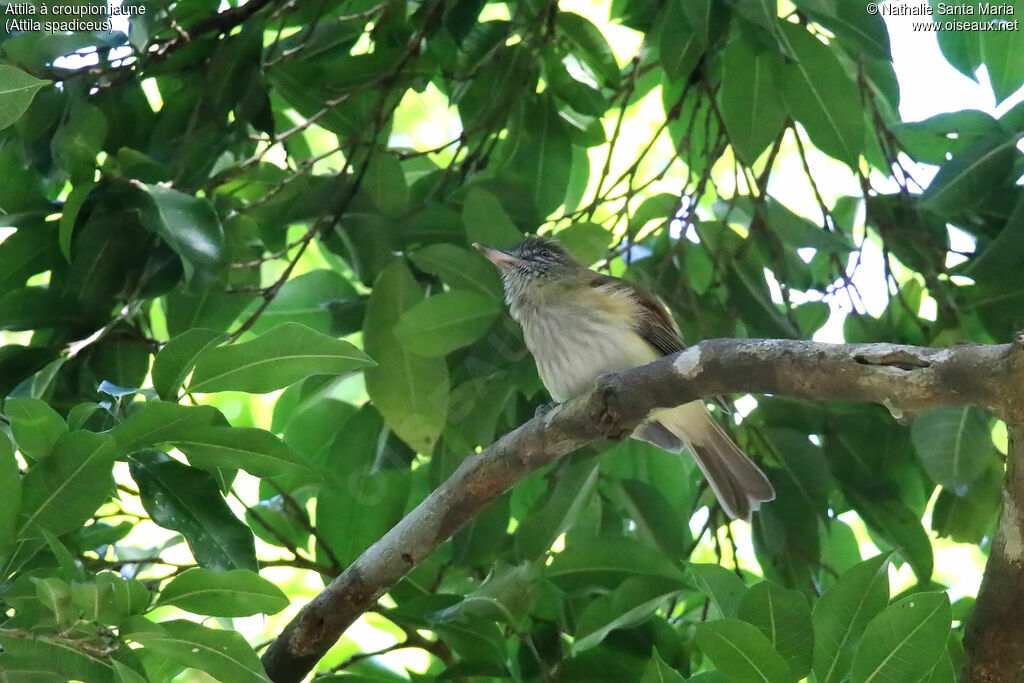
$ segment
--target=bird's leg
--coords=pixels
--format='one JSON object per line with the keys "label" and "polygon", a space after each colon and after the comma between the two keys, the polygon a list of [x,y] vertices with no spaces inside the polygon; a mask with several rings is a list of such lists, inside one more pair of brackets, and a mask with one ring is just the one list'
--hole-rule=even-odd
{"label": "bird's leg", "polygon": [[611,440],[620,440],[632,434],[632,429],[622,429],[618,424],[619,416],[614,406],[616,391],[611,380],[614,376],[613,372],[599,375],[596,381],[597,387],[602,392],[603,406],[599,419],[605,437]]}
{"label": "bird's leg", "polygon": [[539,417],[544,415],[548,413],[553,409],[557,407],[560,403],[556,401],[554,401],[539,405],[536,409],[534,417]]}

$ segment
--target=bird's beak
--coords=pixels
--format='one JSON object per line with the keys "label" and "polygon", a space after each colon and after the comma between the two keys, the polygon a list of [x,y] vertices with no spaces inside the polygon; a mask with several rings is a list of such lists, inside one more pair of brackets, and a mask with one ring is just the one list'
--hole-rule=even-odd
{"label": "bird's beak", "polygon": [[512,266],[523,262],[522,260],[505,252],[487,247],[478,243],[473,243],[473,247],[500,269]]}

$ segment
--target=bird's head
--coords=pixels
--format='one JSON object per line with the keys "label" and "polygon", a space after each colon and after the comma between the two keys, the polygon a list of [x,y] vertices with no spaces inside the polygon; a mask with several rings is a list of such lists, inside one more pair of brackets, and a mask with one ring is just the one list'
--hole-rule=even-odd
{"label": "bird's head", "polygon": [[553,295],[570,290],[577,284],[584,285],[581,274],[585,269],[574,260],[560,243],[550,238],[531,235],[508,251],[498,250],[474,243],[474,247],[499,268],[505,288],[506,297],[511,305],[530,303],[538,304]]}

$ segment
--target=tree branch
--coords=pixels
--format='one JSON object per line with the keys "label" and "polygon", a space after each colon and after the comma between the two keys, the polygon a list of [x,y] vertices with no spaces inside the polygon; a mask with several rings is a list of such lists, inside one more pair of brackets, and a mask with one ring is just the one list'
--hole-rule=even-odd
{"label": "tree branch", "polygon": [[[680,353],[628,371],[601,377],[593,390],[527,422],[478,454],[469,455],[448,479],[314,598],[285,628],[262,658],[270,678],[276,682],[299,682],[352,623],[415,566],[491,502],[532,471],[597,439],[626,436],[655,408],[676,406],[699,398],[732,393],[781,394],[815,400],[867,401],[884,404],[898,419],[944,405],[975,404],[989,409],[1010,422],[1023,423],[1024,401],[1016,397],[1024,383],[1024,352],[1016,345],[966,345],[949,348],[932,348],[885,344],[836,345],[792,340],[708,340]],[[1023,553],[1018,541],[1015,553]]]}

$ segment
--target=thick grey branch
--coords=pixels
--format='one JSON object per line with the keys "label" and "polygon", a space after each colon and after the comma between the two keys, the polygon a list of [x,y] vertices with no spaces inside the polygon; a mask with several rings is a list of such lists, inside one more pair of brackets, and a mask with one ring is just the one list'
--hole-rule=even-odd
{"label": "thick grey branch", "polygon": [[594,390],[533,418],[480,453],[469,456],[447,481],[354,562],[299,613],[266,652],[262,660],[273,682],[300,681],[342,634],[345,629],[410,570],[489,503],[534,470],[595,440],[628,434],[652,409],[678,405],[698,398],[737,393],[780,394],[816,400],[868,401],[884,404],[898,417],[945,405],[976,404],[1007,418],[1024,408],[1013,396],[1024,377],[1024,354],[1014,345],[966,345],[943,349],[882,344],[835,345],[791,340],[719,340],[707,340],[685,351],[621,373],[600,378]]}

